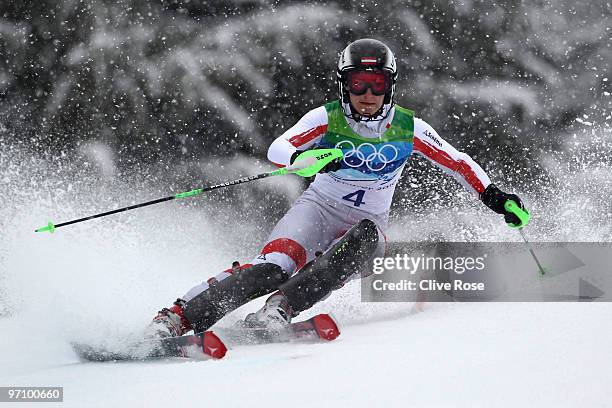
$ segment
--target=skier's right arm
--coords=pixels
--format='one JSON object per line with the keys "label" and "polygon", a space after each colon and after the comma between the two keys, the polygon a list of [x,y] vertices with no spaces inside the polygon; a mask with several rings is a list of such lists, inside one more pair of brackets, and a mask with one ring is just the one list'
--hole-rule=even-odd
{"label": "skier's right arm", "polygon": [[284,167],[290,164],[292,155],[298,150],[303,151],[312,147],[320,141],[327,131],[327,114],[324,105],[308,112],[292,127],[286,131],[273,142],[269,148],[267,158],[274,164],[279,167]]}

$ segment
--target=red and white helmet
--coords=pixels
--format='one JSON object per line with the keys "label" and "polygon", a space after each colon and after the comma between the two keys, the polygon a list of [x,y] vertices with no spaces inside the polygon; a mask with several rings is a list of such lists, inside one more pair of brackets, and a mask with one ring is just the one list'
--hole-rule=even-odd
{"label": "red and white helmet", "polygon": [[380,70],[388,72],[391,80],[391,86],[389,90],[385,95],[384,104],[394,104],[394,93],[397,76],[396,60],[394,55],[390,48],[380,41],[373,39],[360,39],[349,44],[342,52],[339,59],[337,71],[337,80],[339,88],[340,99],[343,104],[349,102],[349,98],[348,89],[346,83],[346,77],[348,72],[356,70],[365,71],[376,71]]}

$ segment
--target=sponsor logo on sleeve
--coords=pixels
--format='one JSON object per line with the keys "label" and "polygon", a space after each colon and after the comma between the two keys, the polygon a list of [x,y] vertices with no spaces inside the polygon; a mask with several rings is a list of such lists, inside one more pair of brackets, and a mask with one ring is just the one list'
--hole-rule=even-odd
{"label": "sponsor logo on sleeve", "polygon": [[436,144],[440,147],[442,147],[442,144],[440,140],[433,134],[428,130],[425,130],[424,134],[429,138]]}

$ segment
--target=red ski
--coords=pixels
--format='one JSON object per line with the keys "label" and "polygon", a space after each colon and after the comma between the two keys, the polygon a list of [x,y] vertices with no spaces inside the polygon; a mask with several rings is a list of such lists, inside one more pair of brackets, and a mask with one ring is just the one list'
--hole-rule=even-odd
{"label": "red ski", "polygon": [[81,359],[89,361],[117,361],[161,359],[171,357],[182,357],[198,359],[219,359],[225,356],[227,348],[217,335],[211,331],[183,336],[166,338],[158,340],[145,340],[116,348],[110,348],[102,346],[77,343],[71,345]]}
{"label": "red ski", "polygon": [[341,334],[337,324],[331,315],[327,314],[320,314],[304,321],[292,323],[287,326],[280,329],[275,329],[256,327],[248,327],[243,324],[228,328],[221,328],[217,329],[218,335],[231,345],[277,343],[298,341],[321,340],[330,341],[335,339]]}

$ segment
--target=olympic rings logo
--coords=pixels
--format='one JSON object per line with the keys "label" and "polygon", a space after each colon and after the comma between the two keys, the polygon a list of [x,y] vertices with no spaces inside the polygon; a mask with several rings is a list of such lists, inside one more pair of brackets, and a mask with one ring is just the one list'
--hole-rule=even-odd
{"label": "olympic rings logo", "polygon": [[335,148],[346,150],[343,161],[348,166],[352,168],[358,168],[365,164],[369,170],[376,172],[383,169],[390,163],[397,159],[399,152],[397,148],[390,144],[386,144],[377,149],[376,146],[370,143],[362,143],[357,149],[352,141],[344,140],[336,144]]}

